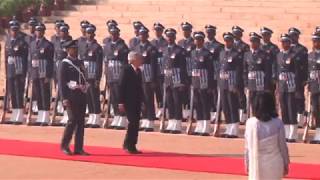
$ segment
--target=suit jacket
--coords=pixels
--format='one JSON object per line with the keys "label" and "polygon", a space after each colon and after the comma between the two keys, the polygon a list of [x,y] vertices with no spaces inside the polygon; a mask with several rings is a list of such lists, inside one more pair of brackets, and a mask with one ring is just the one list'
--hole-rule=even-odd
{"label": "suit jacket", "polygon": [[119,88],[120,95],[120,99],[119,104],[124,104],[126,108],[126,111],[135,111],[140,110],[143,96],[142,83],[141,71],[136,72],[130,64],[129,64],[124,67],[122,72],[121,74]]}

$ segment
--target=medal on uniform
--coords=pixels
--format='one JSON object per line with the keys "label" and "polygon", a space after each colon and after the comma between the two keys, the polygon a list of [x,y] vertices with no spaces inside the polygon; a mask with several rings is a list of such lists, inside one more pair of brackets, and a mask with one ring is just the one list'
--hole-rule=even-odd
{"label": "medal on uniform", "polygon": [[227,62],[230,62],[228,63],[232,62],[232,57],[229,57],[227,60]]}
{"label": "medal on uniform", "polygon": [[143,57],[146,57],[147,56],[147,52],[145,50],[142,54]]}
{"label": "medal on uniform", "polygon": [[40,51],[41,54],[43,54],[45,50],[43,49],[45,48],[41,48]]}
{"label": "medal on uniform", "polygon": [[285,62],[286,64],[290,64],[291,60],[289,57]]}
{"label": "medal on uniform", "polygon": [[260,58],[258,58],[257,63],[257,64],[261,64],[262,63],[262,59]]}
{"label": "medal on uniform", "polygon": [[189,47],[191,46],[187,47],[187,51],[190,52],[191,51],[191,47]]}
{"label": "medal on uniform", "polygon": [[88,57],[89,55],[90,57],[93,56],[93,52],[91,51],[89,51],[88,53]]}
{"label": "medal on uniform", "polygon": [[114,52],[114,56],[118,56],[118,50],[115,50]]}
{"label": "medal on uniform", "polygon": [[172,59],[174,59],[176,55],[174,52],[170,57]]}
{"label": "medal on uniform", "polygon": [[19,49],[19,47],[18,46],[14,46],[13,50],[14,48],[14,51],[18,51]]}
{"label": "medal on uniform", "polygon": [[214,51],[216,50],[212,48],[210,51],[212,53],[216,52]]}
{"label": "medal on uniform", "polygon": [[202,55],[199,59],[200,62],[204,62],[204,59]]}

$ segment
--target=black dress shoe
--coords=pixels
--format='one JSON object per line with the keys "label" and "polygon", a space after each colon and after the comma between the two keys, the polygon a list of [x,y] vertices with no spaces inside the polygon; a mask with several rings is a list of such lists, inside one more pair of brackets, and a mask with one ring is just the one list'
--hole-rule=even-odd
{"label": "black dress shoe", "polygon": [[144,131],[147,132],[154,132],[154,129],[152,128],[145,128]]}
{"label": "black dress shoe", "polygon": [[61,149],[64,154],[67,155],[72,155],[72,153],[70,149],[68,148],[63,148]]}
{"label": "black dress shoe", "polygon": [[143,131],[147,128],[142,127],[141,128],[140,126],[139,131]]}
{"label": "black dress shoe", "polygon": [[89,156],[90,154],[82,150],[83,151],[76,151],[75,150],[74,155],[86,156]]}
{"label": "black dress shoe", "polygon": [[108,126],[107,129],[115,129],[117,127],[115,126]]}
{"label": "black dress shoe", "polygon": [[101,128],[101,126],[96,124],[92,124],[91,127],[92,128]]}
{"label": "black dress shoe", "polygon": [[197,132],[192,132],[191,135],[199,136],[201,134]]}
{"label": "black dress shoe", "polygon": [[63,126],[65,125],[59,122],[55,122],[50,125],[52,126]]}
{"label": "black dress shoe", "polygon": [[40,126],[48,126],[49,124],[45,122],[43,123],[41,123]]}
{"label": "black dress shoe", "polygon": [[287,142],[290,143],[296,143],[296,140],[294,139],[287,139]]}
{"label": "black dress shoe", "polygon": [[134,147],[135,148],[128,148],[126,151],[130,154],[142,154],[142,152],[138,150]]}
{"label": "black dress shoe", "polygon": [[309,142],[311,143],[309,144],[320,144],[320,140],[313,140]]}
{"label": "black dress shoe", "polygon": [[164,130],[159,131],[162,133],[170,133],[170,130],[168,130],[164,129]]}
{"label": "black dress shoe", "polygon": [[123,127],[115,127],[116,130],[125,130],[127,128]]}
{"label": "black dress shoe", "polygon": [[208,133],[200,133],[200,136],[210,136],[210,134]]}
{"label": "black dress shoe", "polygon": [[91,126],[91,124],[85,124],[85,128],[90,128]]}
{"label": "black dress shoe", "polygon": [[221,134],[221,136],[219,137],[224,138],[228,138],[228,135],[226,134]]}
{"label": "black dress shoe", "polygon": [[11,124],[18,125],[22,125],[24,123],[22,122],[16,122],[18,121],[14,122]]}
{"label": "black dress shoe", "polygon": [[234,135],[227,135],[227,138],[238,138],[238,136]]}
{"label": "black dress shoe", "polygon": [[169,133],[173,134],[181,134],[181,131],[175,130],[174,130]]}

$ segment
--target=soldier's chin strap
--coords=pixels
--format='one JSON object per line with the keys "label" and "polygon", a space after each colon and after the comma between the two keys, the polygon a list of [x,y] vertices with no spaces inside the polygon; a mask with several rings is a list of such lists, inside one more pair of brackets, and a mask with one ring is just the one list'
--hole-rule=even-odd
{"label": "soldier's chin strap", "polygon": [[66,62],[67,63],[73,67],[78,71],[80,75],[79,80],[79,84],[81,81],[81,77],[82,77],[86,85],[86,81],[87,82],[85,77],[83,73],[80,69],[80,68],[75,65],[74,65],[72,61],[68,59],[63,59],[62,62]]}

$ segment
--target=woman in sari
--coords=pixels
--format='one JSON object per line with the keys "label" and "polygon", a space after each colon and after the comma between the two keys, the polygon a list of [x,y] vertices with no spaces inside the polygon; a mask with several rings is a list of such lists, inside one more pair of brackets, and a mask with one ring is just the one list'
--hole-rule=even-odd
{"label": "woman in sari", "polygon": [[271,94],[267,93],[264,93],[257,95],[253,103],[254,103],[252,107],[253,117],[249,119],[246,124],[245,141],[245,161],[246,167],[250,180],[275,180],[280,179],[288,173],[289,158],[287,145],[286,144],[284,126],[281,120],[277,116],[274,99]]}

